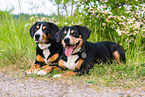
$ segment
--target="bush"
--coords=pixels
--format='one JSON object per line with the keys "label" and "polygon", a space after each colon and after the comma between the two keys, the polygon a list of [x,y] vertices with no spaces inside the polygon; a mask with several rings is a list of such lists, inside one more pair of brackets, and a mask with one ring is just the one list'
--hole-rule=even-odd
{"label": "bush", "polygon": [[[84,25],[88,26],[93,32],[98,34],[102,36],[100,37],[104,37],[100,40],[108,40],[115,41],[116,38],[117,40],[117,42],[121,43],[123,39],[123,41],[127,41],[134,42],[138,34],[140,36],[142,42],[145,37],[145,36],[143,33],[145,30],[145,25],[144,27],[145,19],[145,14],[144,12],[145,8],[145,4],[141,4],[131,5],[127,4],[121,5],[121,2],[120,4],[117,8],[112,6],[109,4],[103,4],[99,2],[93,1],[88,2],[83,4],[82,13],[84,17]],[[119,2],[120,1],[116,1],[117,5]],[[119,39],[124,38],[121,40]],[[114,8],[111,8],[112,7]]]}

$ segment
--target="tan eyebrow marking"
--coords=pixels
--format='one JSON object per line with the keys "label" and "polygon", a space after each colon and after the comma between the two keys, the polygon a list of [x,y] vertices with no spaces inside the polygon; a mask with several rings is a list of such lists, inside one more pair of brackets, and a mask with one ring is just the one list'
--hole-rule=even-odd
{"label": "tan eyebrow marking", "polygon": [[47,27],[43,26],[43,30]]}
{"label": "tan eyebrow marking", "polygon": [[64,31],[64,34],[67,34],[67,31]]}
{"label": "tan eyebrow marking", "polygon": [[36,27],[38,30],[39,26],[39,25],[37,25]]}
{"label": "tan eyebrow marking", "polygon": [[70,32],[73,33],[75,31],[73,30]]}

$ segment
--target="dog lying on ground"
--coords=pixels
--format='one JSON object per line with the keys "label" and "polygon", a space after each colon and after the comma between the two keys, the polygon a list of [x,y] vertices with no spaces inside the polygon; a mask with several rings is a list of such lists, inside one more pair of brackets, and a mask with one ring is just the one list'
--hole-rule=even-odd
{"label": "dog lying on ground", "polygon": [[[53,64],[57,63],[59,56],[62,54],[63,50],[62,44],[60,42],[56,42],[55,37],[56,32],[59,31],[59,27],[53,23],[47,22],[36,22],[30,29],[30,34],[33,39],[34,36],[34,40],[37,44],[36,49],[36,57],[35,64],[29,69],[25,71],[25,74],[28,74],[37,73],[37,75],[46,75],[47,73],[48,72],[54,69],[60,69]],[[54,65],[50,67],[51,64]],[[40,69],[43,68],[43,70]]]}
{"label": "dog lying on ground", "polygon": [[122,47],[118,44],[113,42],[105,41],[93,43],[87,41],[88,37],[89,38],[91,31],[87,28],[79,25],[75,25],[73,26],[68,26],[64,27],[56,33],[56,41],[59,42],[61,41],[62,45],[63,45],[64,51],[62,55],[60,57],[58,62],[58,66],[64,68],[66,68],[71,70],[73,71],[69,71],[63,74],[58,74],[53,76],[54,78],[58,77],[75,75],[79,75],[90,72],[89,71],[89,69],[93,67],[96,62],[97,64],[104,63],[113,63],[114,60],[116,60],[121,66],[123,61],[125,64],[126,59],[125,58],[125,53],[123,47]]}

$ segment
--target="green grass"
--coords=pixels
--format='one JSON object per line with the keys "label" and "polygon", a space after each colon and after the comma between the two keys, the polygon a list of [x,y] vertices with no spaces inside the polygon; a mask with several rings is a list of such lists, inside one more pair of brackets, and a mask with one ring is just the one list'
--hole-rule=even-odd
{"label": "green grass", "polygon": [[[1,26],[0,27],[1,31],[0,36],[1,37],[0,41],[1,45],[0,52],[1,57],[0,55],[1,60],[0,61],[5,61],[5,63],[10,62],[10,60],[13,65],[16,61],[22,60],[22,58],[32,58],[28,56],[32,56],[34,51],[35,45],[35,43],[33,43],[31,37],[30,39],[29,31],[29,27],[25,27],[25,24],[29,21],[20,21],[16,19],[13,19],[12,16],[10,16],[6,14],[5,13],[5,17],[4,17],[2,22],[0,22]],[[7,17],[9,18],[4,18]]]}
{"label": "green grass", "polygon": [[[10,15],[6,13],[1,12],[0,31],[0,46],[1,44],[0,51],[0,71],[4,73],[9,74],[13,76],[23,76],[24,78],[24,71],[29,68],[31,67],[34,62],[35,56],[35,47],[36,45],[32,38],[30,37],[29,33],[29,29],[32,25],[29,25],[25,27],[26,24],[32,22],[29,20],[24,20],[19,19],[19,20],[15,19]],[[140,35],[137,35],[136,40],[133,44],[130,44],[130,42],[121,40],[121,44],[126,50],[127,48],[126,55],[127,62],[123,65],[116,64],[118,63],[111,65],[95,65],[93,69],[91,69],[89,75],[79,76],[74,76],[71,78],[78,80],[84,79],[83,81],[90,84],[99,86],[116,87],[130,88],[135,87],[142,87],[145,82],[145,67],[139,65],[142,63],[145,63],[145,60],[144,53],[142,45],[140,41]],[[98,41],[98,40],[100,36],[95,31],[88,40],[92,42]],[[49,75],[44,76],[39,78],[43,78],[47,79],[51,78],[54,74],[63,73],[58,71],[54,71]],[[32,75],[30,76],[25,76],[27,77],[37,77],[36,75]],[[118,42],[117,36],[116,38],[117,40],[114,42]],[[103,40],[105,40],[106,39],[101,39]]]}

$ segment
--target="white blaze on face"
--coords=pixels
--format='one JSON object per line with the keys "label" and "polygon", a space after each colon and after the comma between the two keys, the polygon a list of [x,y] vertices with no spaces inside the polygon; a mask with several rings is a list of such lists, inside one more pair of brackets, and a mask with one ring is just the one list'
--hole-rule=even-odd
{"label": "white blaze on face", "polygon": [[71,33],[70,29],[69,27],[69,29],[66,36],[64,37],[66,38],[70,37],[70,31]]}
{"label": "white blaze on face", "polygon": [[39,29],[39,31],[38,29],[34,35],[34,42],[35,40],[35,35],[38,34],[40,35],[39,40],[40,42],[42,40],[43,30],[42,32],[43,25],[42,23]]}
{"label": "white blaze on face", "polygon": [[70,36],[71,32],[70,30],[72,29],[70,27],[65,37],[64,36],[64,40],[65,38],[69,38],[70,39],[70,43],[68,44],[72,44],[73,42]]}
{"label": "white blaze on face", "polygon": [[64,41],[65,39],[69,39],[70,40],[69,43],[71,45],[72,41],[71,37],[70,36],[70,32],[71,34],[70,27],[67,33],[62,42],[62,43],[65,47],[66,49],[65,50],[65,54],[66,56],[70,56],[71,55],[73,50],[73,46],[69,46],[66,45]]}

